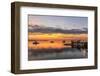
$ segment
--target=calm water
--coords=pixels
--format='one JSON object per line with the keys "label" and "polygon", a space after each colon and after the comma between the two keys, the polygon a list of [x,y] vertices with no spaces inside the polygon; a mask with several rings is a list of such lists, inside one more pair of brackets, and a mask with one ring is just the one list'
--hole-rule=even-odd
{"label": "calm water", "polygon": [[[54,48],[58,49],[68,47],[72,47],[70,46],[64,46],[63,42],[61,41],[63,40],[45,40],[47,41],[43,40],[45,41],[42,40],[40,41],[36,41],[39,43],[37,44],[33,44],[34,41],[28,41],[28,48],[35,49],[47,49],[49,48],[56,49]],[[66,41],[65,43],[72,43],[70,41]]]}
{"label": "calm water", "polygon": [[29,41],[28,44],[28,49],[29,47],[28,52],[28,60],[45,60],[60,59],[74,59],[83,58],[87,58],[87,53],[88,55],[87,50],[88,49],[84,49],[72,48],[71,45],[66,45],[68,46],[64,45],[64,43],[71,44],[70,43],[72,42],[68,41],[64,41],[64,42],[63,44],[63,41],[61,40],[54,40],[56,41],[50,40],[46,40],[48,41],[36,41],[38,42],[34,41],[36,42],[32,41]]}

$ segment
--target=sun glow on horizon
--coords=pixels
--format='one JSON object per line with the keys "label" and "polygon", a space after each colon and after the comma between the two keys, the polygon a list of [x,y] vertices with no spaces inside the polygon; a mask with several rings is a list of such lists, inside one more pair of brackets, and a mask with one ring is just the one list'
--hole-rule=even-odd
{"label": "sun glow on horizon", "polygon": [[70,34],[56,33],[49,33],[51,34],[43,33],[29,33],[28,39],[31,40],[42,40],[55,39],[78,39],[82,40],[80,39],[85,40],[83,39],[87,40],[87,34]]}

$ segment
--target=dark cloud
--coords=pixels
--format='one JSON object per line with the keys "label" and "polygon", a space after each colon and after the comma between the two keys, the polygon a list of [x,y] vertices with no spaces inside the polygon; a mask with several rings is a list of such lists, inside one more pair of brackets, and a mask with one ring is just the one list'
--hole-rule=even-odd
{"label": "dark cloud", "polygon": [[87,33],[88,31],[88,29],[87,28],[79,29],[64,29],[51,27],[43,27],[42,25],[42,27],[38,25],[34,25],[34,26],[29,25],[28,32],[35,32],[48,33],[68,33],[72,34],[70,33],[74,34],[78,34]]}

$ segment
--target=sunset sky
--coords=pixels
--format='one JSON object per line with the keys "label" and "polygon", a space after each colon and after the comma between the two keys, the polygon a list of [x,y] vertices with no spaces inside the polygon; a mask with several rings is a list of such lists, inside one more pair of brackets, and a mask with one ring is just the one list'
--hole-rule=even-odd
{"label": "sunset sky", "polygon": [[57,28],[66,29],[81,29],[82,31],[83,28],[87,28],[88,22],[88,18],[86,17],[81,17],[67,16],[54,16],[40,15],[29,15],[28,18],[28,22],[29,20],[28,24],[34,26],[35,25],[39,25],[44,27],[44,26],[48,27],[52,27],[56,28],[57,26]]}
{"label": "sunset sky", "polygon": [[[53,48],[61,48],[65,47],[62,42],[63,40],[67,41],[67,43],[71,42],[71,40],[82,40],[87,41],[87,33],[88,29],[87,28],[88,22],[88,18],[86,17],[79,17],[63,16],[54,16],[38,15],[29,15],[28,18],[28,40],[29,42],[28,47],[33,49],[37,49],[46,48],[44,49]],[[39,44],[37,45],[33,45],[33,41],[35,40],[39,42]],[[49,42],[52,40],[55,42],[53,44]]]}

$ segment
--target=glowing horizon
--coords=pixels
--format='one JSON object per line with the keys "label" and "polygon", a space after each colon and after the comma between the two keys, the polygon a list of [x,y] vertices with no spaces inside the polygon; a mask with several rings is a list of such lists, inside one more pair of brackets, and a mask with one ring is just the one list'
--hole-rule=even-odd
{"label": "glowing horizon", "polygon": [[62,40],[66,39],[64,40],[68,39],[70,40],[73,39],[71,40],[75,39],[77,40],[78,39],[83,40],[87,40],[87,34],[68,34],[56,33],[48,34],[40,33],[42,34],[38,33],[29,33],[28,39],[31,40],[54,40],[52,39],[58,40],[62,39]]}

